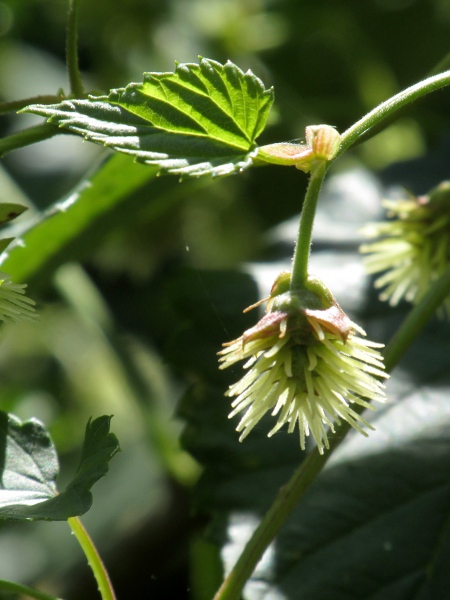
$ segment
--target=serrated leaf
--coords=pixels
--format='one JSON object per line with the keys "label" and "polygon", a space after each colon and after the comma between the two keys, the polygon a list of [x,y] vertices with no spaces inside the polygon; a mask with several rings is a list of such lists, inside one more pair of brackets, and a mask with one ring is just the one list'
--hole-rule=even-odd
{"label": "serrated leaf", "polygon": [[62,493],[58,494],[56,484],[59,468],[55,449],[48,433],[40,422],[34,419],[23,423],[13,416],[0,411],[0,519],[21,520],[66,520],[70,517],[84,514],[92,504],[91,488],[97,480],[106,474],[109,461],[119,448],[116,436],[109,432],[110,417],[104,416],[88,422],[79,466],[73,479]]}
{"label": "serrated leaf", "polygon": [[143,83],[131,83],[127,87],[111,91],[109,95],[81,100],[68,100],[56,105],[32,105],[23,110],[47,117],[48,121],[82,136],[86,139],[132,155],[136,160],[159,167],[161,172],[176,174],[183,177],[210,174],[216,176],[241,171],[250,166],[257,153],[256,139],[264,128],[273,99],[273,90],[265,88],[262,82],[249,70],[246,74],[230,61],[223,65],[213,60],[201,59],[200,64],[178,64],[174,73],[145,73]]}

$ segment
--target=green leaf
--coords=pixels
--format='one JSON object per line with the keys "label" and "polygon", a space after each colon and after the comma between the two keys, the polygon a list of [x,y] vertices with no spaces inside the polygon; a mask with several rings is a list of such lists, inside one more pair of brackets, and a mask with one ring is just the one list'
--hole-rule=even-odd
{"label": "green leaf", "polygon": [[70,517],[84,514],[92,504],[91,486],[108,472],[108,462],[119,449],[117,437],[109,431],[110,417],[104,416],[88,422],[80,462],[73,480],[62,493],[58,494],[56,487],[56,480],[59,470],[57,455],[49,435],[42,424],[34,419],[23,423],[13,416],[0,411],[0,519],[23,520],[66,520]]}
{"label": "green leaf", "polygon": [[22,205],[13,203],[0,203],[0,225],[8,222],[16,218],[25,212],[28,208]]}
{"label": "green leaf", "polygon": [[82,236],[92,230],[92,237],[98,238],[101,221],[110,213],[126,202],[130,195],[156,176],[156,170],[135,163],[124,155],[115,155],[104,162],[92,176],[84,180],[72,191],[68,197],[56,203],[48,210],[40,214],[38,218],[25,224],[22,232],[4,255],[1,268],[13,277],[15,282],[24,281],[29,282],[31,278],[40,276],[43,270],[53,271],[60,264],[70,259],[74,252],[70,252],[72,245],[81,243],[85,246],[87,241]]}
{"label": "green leaf", "polygon": [[0,254],[4,251],[15,238],[13,237],[9,237],[11,238],[6,238],[0,239]]}
{"label": "green leaf", "polygon": [[80,100],[68,100],[56,105],[30,105],[25,110],[48,118],[50,122],[80,135],[86,139],[132,155],[136,160],[159,167],[161,173],[170,173],[182,176],[225,175],[243,170],[251,165],[257,153],[256,139],[264,128],[273,99],[273,90],[265,88],[262,82],[249,70],[246,74],[230,61],[223,65],[210,59],[201,59],[200,64],[177,64],[175,73],[145,73],[143,83],[131,83],[127,87],[111,91],[109,95]]}

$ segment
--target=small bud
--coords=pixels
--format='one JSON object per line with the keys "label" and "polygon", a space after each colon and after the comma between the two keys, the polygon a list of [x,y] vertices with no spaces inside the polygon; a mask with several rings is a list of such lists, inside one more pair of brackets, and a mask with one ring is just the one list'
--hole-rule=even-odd
{"label": "small bud", "polygon": [[306,139],[309,147],[311,147],[313,155],[315,159],[322,159],[328,161],[333,159],[337,153],[340,146],[340,134],[335,128],[328,125],[319,125],[315,126],[310,126],[306,128]]}
{"label": "small bud", "polygon": [[266,162],[273,164],[278,164],[288,166],[295,166],[305,172],[309,172],[311,163],[313,158],[311,148],[307,145],[288,142],[281,143],[278,143],[266,145],[259,148],[258,153],[258,157]]}
{"label": "small bud", "polygon": [[327,125],[316,125],[307,127],[305,132],[307,144],[298,144],[289,142],[272,144],[260,147],[258,153],[259,158],[269,163],[287,165],[292,165],[306,173],[310,171],[311,163],[317,159],[328,161],[332,160],[336,155],[339,150],[340,144],[340,134],[335,128]]}

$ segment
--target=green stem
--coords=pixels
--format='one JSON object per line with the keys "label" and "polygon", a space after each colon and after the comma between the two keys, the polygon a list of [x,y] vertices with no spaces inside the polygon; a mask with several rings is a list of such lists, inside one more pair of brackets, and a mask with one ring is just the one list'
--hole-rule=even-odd
{"label": "green stem", "polygon": [[68,523],[79,543],[87,559],[89,565],[93,573],[98,585],[102,600],[116,600],[112,585],[104,565],[97,550],[87,532],[78,517],[72,517],[68,519]]}
{"label": "green stem", "polygon": [[0,114],[5,114],[11,112],[16,112],[32,104],[52,104],[61,102],[63,98],[62,91],[60,95],[40,95],[28,98],[0,103]]}
{"label": "green stem", "polygon": [[[350,424],[344,421],[335,433],[329,435],[330,448],[325,454],[320,455],[317,448],[313,449],[295,472],[287,484],[280,489],[273,504],[265,515],[241,554],[237,562],[217,593],[214,600],[239,600],[243,588],[250,577],[263,554],[302,497],[319,474],[334,451],[344,439],[347,433],[352,428]],[[450,266],[421,301],[412,309],[399,329],[386,347],[385,356],[386,371],[391,372],[410,345],[425,326],[427,322],[450,292]],[[357,406],[355,410],[362,413],[363,407]]]}
{"label": "green stem", "polygon": [[36,599],[37,600],[62,600],[52,595],[47,594],[26,586],[12,582],[0,580],[0,590]]}
{"label": "green stem", "polygon": [[26,146],[31,144],[45,140],[62,133],[68,133],[62,131],[56,126],[48,123],[44,123],[21,131],[0,140],[0,158],[12,151]]}
{"label": "green stem", "polygon": [[427,94],[442,88],[450,84],[450,70],[443,73],[430,77],[410,87],[382,103],[358,121],[341,135],[341,147],[336,157],[343,153],[371,128],[375,126],[404,106]]}
{"label": "green stem", "polygon": [[448,267],[423,298],[410,312],[387,346],[384,355],[386,370],[389,371],[397,364],[411,344],[418,336],[436,310],[450,293],[450,267]]}
{"label": "green stem", "polygon": [[77,29],[78,23],[78,0],[69,0],[69,5],[67,21],[66,38],[66,61],[71,92],[74,97],[80,97],[84,95],[84,89],[81,76],[79,69],[78,56],[78,33]]}
{"label": "green stem", "polygon": [[247,581],[250,577],[264,552],[275,537],[281,527],[309,486],[322,469],[329,457],[331,450],[325,454],[320,455],[316,447],[308,455],[299,468],[285,486],[280,489],[272,505],[253,534],[232,570],[216,594],[213,600],[239,600],[242,591]]}
{"label": "green stem", "polygon": [[314,160],[311,165],[311,172],[310,179],[303,206],[301,215],[297,240],[292,265],[292,271],[290,287],[292,291],[300,289],[306,282],[308,275],[308,264],[310,252],[312,231],[318,199],[323,180],[325,176],[328,164],[326,160]]}

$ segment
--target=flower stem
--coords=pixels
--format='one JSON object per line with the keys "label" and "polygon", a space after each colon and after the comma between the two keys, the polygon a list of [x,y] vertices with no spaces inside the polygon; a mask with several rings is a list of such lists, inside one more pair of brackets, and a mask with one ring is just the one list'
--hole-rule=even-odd
{"label": "flower stem", "polygon": [[387,371],[390,371],[399,361],[411,344],[418,336],[436,310],[450,293],[450,265],[421,300],[410,312],[387,346],[384,355],[385,366]]}
{"label": "flower stem", "polygon": [[69,5],[67,21],[66,38],[66,61],[71,92],[74,97],[79,97],[84,95],[84,89],[81,76],[79,69],[78,56],[78,33],[77,29],[78,21],[78,0],[69,0]]}
{"label": "flower stem", "polygon": [[0,590],[10,593],[16,594],[27,597],[34,598],[37,600],[62,600],[54,596],[47,594],[26,586],[12,582],[0,580]]}
{"label": "flower stem", "polygon": [[68,519],[68,523],[77,539],[87,559],[89,565],[93,573],[98,585],[102,600],[116,600],[113,588],[107,572],[98,552],[93,543],[86,530],[78,517],[72,517]]}
{"label": "flower stem", "polygon": [[64,132],[54,125],[48,123],[44,123],[24,130],[4,138],[0,140],[0,158],[12,151],[40,141],[42,141],[62,133],[67,133],[67,131]]}
{"label": "flower stem", "polygon": [[404,90],[381,104],[371,111],[342,134],[341,135],[341,145],[336,157],[343,153],[371,128],[377,125],[404,106],[427,94],[442,88],[450,84],[450,69],[442,73],[428,78]]}
{"label": "flower stem", "polygon": [[[351,426],[348,422],[343,421],[340,427],[333,433],[328,436],[330,447],[326,453],[321,455],[317,448],[313,449],[294,473],[290,480],[280,489],[273,503],[254,532],[235,565],[216,594],[213,600],[238,600],[245,585],[265,551],[302,497],[319,474],[334,451],[344,439]],[[397,332],[386,347],[385,356],[385,366],[387,372],[391,372],[410,345],[419,334],[429,319],[450,292],[450,266],[421,301],[411,311]],[[360,406],[355,406],[356,412],[361,412],[365,409]]]}
{"label": "flower stem", "polygon": [[333,452],[344,438],[345,434],[351,427],[349,423],[344,421],[336,433],[328,436],[330,448],[326,453],[320,454],[316,447],[310,452],[291,478],[279,491],[274,501],[250,539],[232,570],[215,596],[213,600],[239,600],[245,584],[250,577],[263,554],[308,488],[323,468]]}
{"label": "flower stem", "polygon": [[312,231],[319,194],[326,172],[328,163],[324,160],[318,159],[311,164],[311,172],[310,179],[305,197],[301,215],[297,240],[292,265],[292,271],[290,287],[293,292],[304,286],[308,276],[308,264],[310,252]]}

